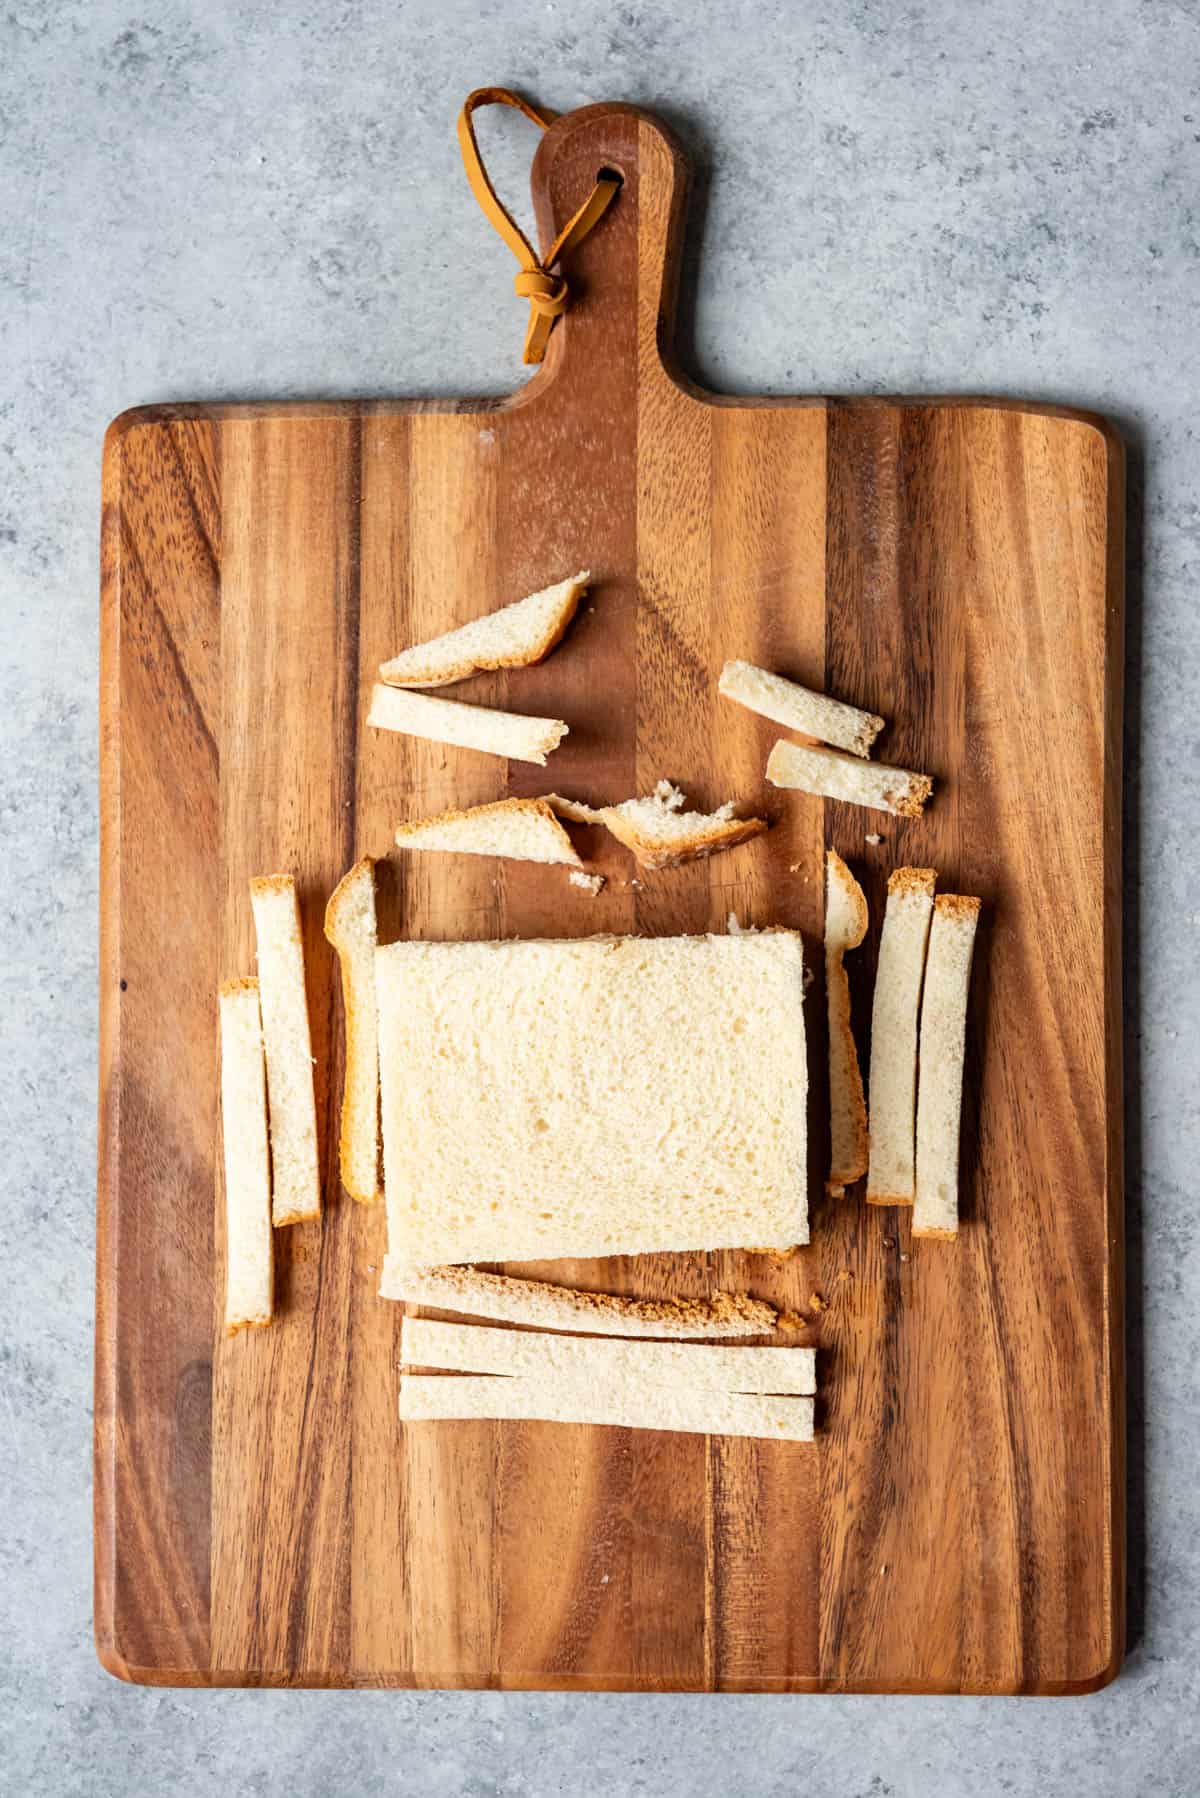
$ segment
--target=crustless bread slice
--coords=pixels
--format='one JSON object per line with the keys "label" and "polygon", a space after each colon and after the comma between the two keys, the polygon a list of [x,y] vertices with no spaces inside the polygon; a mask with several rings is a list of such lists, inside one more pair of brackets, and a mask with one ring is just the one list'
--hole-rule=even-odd
{"label": "crustless bread slice", "polygon": [[884,722],[882,718],[809,689],[743,661],[727,661],[719,679],[719,693],[778,724],[860,757],[867,757]]}
{"label": "crustless bread slice", "polygon": [[273,1184],[273,1223],[278,1226],[315,1218],[320,1214],[320,1186],[312,1058],[300,917],[294,880],[283,875],[251,879],[250,892],[257,937],[260,996],[267,1069]]}
{"label": "crustless bread slice", "polygon": [[806,1396],[778,1397],[652,1385],[636,1379],[605,1388],[545,1379],[405,1374],[400,1379],[400,1418],[406,1422],[472,1419],[536,1420],[764,1438],[783,1441],[812,1441],[814,1399]]}
{"label": "crustless bread slice", "polygon": [[527,666],[544,659],[560,642],[573,618],[591,576],[585,571],[408,650],[380,666],[380,676],[385,683],[414,688],[438,687],[464,679],[475,671]]}
{"label": "crustless bread slice", "polygon": [[245,1327],[268,1325],[273,1316],[273,1253],[264,1056],[257,980],[246,979],[229,981],[219,988],[220,1070],[226,1225],[226,1289],[224,1328],[230,1336]]}
{"label": "crustless bread slice", "polygon": [[345,1189],[358,1202],[373,1203],[383,1197],[379,1175],[379,1119],[378,1038],[374,959],[377,942],[375,862],[365,856],[341,879],[326,907],[324,933],[338,955],[341,974],[346,1047],[339,1144],[341,1178]]}
{"label": "crustless bread slice", "polygon": [[816,1392],[814,1348],[736,1346],[732,1347],[553,1335],[407,1317],[403,1325],[401,1355],[403,1366],[527,1378],[549,1383],[594,1385],[599,1388],[655,1384],[725,1392],[810,1395]]}
{"label": "crustless bread slice", "polygon": [[552,807],[545,799],[512,798],[463,810],[453,810],[430,819],[403,824],[396,830],[395,839],[401,849],[488,855],[502,858],[582,867],[582,863]]}
{"label": "crustless bread slice", "polygon": [[865,894],[840,856],[831,849],[827,853],[827,889],[825,923],[825,945],[831,1133],[831,1158],[827,1190],[834,1196],[842,1196],[845,1187],[863,1177],[868,1166],[868,1125],[859,1060],[852,1027],[850,992],[843,956],[861,945],[869,925]]}
{"label": "crustless bread slice", "polygon": [[480,942],[399,942],[376,951],[389,1254],[398,1265],[514,1261],[807,1241],[803,948],[798,932],[765,930],[757,935]]}
{"label": "crustless bread slice", "polygon": [[919,816],[932,791],[932,779],[926,775],[871,762],[840,751],[797,744],[781,739],[773,746],[766,768],[766,778],[774,785],[908,817]]}
{"label": "crustless bread slice", "polygon": [[911,1204],[914,1196],[916,1070],[919,1008],[936,877],[933,869],[901,868],[891,874],[880,945],[873,1004],[869,1087],[870,1109],[870,1149],[867,1192],[867,1203],[888,1205]]}
{"label": "crustless bread slice", "polygon": [[912,1226],[914,1236],[951,1237],[957,1234],[959,1145],[966,1019],[973,949],[980,908],[979,898],[946,894],[936,899],[929,939],[920,1027],[920,1066],[916,1132],[916,1188]]}
{"label": "crustless bread slice", "polygon": [[633,1337],[686,1339],[727,1338],[768,1334],[776,1327],[776,1308],[762,1301],[718,1291],[709,1299],[654,1300],[591,1292],[457,1266],[414,1267],[404,1265],[402,1258],[390,1255],[385,1260],[380,1290],[382,1297],[496,1320],[553,1329]]}
{"label": "crustless bread slice", "polygon": [[375,684],[367,721],[372,727],[540,765],[568,733],[568,726],[561,720],[522,715],[465,704],[396,687]]}

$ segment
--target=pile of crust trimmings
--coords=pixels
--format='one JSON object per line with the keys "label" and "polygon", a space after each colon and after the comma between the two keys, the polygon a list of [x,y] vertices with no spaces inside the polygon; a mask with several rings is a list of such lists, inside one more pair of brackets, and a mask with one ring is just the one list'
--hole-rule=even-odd
{"label": "pile of crust trimmings", "polygon": [[294,880],[282,875],[251,880],[250,897],[257,939],[258,978],[238,978],[222,984],[218,996],[226,1209],[227,1278],[224,1320],[227,1333],[270,1323],[273,1313],[273,1228],[320,1217],[321,1197],[312,1060],[300,916]]}
{"label": "pile of crust trimmings", "polygon": [[868,930],[868,910],[864,893],[841,856],[828,850],[825,944],[829,1056],[831,1158],[827,1189],[835,1197],[866,1175],[868,1204],[913,1206],[913,1235],[952,1238],[958,1228],[958,1153],[967,1006],[974,939],[980,907],[978,897],[935,894],[936,872],[904,866],[891,874],[880,942],[872,1012],[869,1120],[851,1022],[849,985],[842,957],[862,944]]}
{"label": "pile of crust trimmings", "polygon": [[[565,720],[521,715],[456,702],[413,690],[448,686],[479,672],[524,667],[540,662],[561,643],[586,591],[590,575],[584,572],[404,652],[381,666],[367,719],[375,727],[543,766],[570,730]],[[567,866],[569,884],[594,896],[604,884],[604,876],[587,873],[560,819],[605,825],[646,868],[661,869],[729,848],[767,830],[765,819],[735,817],[733,801],[711,814],[685,810],[683,794],[662,781],[652,795],[598,808],[556,796],[502,801],[406,822],[395,832],[398,846],[409,851],[476,854]]]}
{"label": "pile of crust trimmings", "polygon": [[[365,857],[345,876],[328,903],[324,928],[341,961],[347,1029],[339,1161],[346,1190],[363,1203],[380,1200],[380,1077],[390,1242],[382,1295],[510,1322],[585,1333],[687,1338],[763,1335],[777,1324],[775,1308],[744,1296],[650,1302],[483,1273],[467,1263],[806,1240],[802,946],[792,931],[740,932],[727,938],[611,939],[525,944],[378,944],[373,861]],[[838,1193],[868,1170],[871,1202],[914,1203],[914,1234],[952,1235],[957,1223],[957,1140],[966,991],[977,901],[925,893],[923,870],[900,870],[891,883],[876,993],[870,1132],[842,959],[867,933],[866,901],[846,865],[831,851],[826,931],[832,1147],[829,1189]],[[229,982],[220,995],[228,1260],[226,1328],[269,1322],[272,1309],[271,1226],[319,1216],[320,1192],[302,949],[294,883],[278,875],[252,883],[260,979]],[[460,1380],[405,1374],[405,1417],[530,1416],[809,1439],[813,1391],[772,1366],[771,1384],[753,1384],[748,1360],[729,1368],[720,1349],[689,1365],[705,1395],[673,1403],[675,1363],[637,1343],[586,1346],[559,1338],[523,1338],[519,1356],[507,1332],[407,1323],[405,1363],[452,1369]],[[416,691],[456,683],[481,670],[527,666],[550,654],[566,633],[590,578],[584,572],[384,663],[367,720],[374,726],[542,765],[568,732],[567,723],[468,706]],[[600,807],[558,795],[507,800],[401,824],[395,838],[401,848],[563,864],[571,885],[596,895],[605,881],[586,869],[562,822],[603,825],[652,870],[732,847],[766,831],[765,819],[689,811],[680,789],[662,780],[650,795]],[[919,815],[933,787],[927,776],[867,761],[883,720],[744,662],[729,662],[719,692],[811,740],[775,743],[765,769],[771,783],[908,816]],[[497,1034],[478,1027],[481,1004],[510,1017],[544,980],[548,997],[583,993],[580,1019],[558,1003],[521,1037],[528,1052],[522,1092],[529,1101],[556,1074],[558,1117],[510,1122],[512,1088],[485,1119],[479,1101],[501,1078],[474,1065],[452,1130],[435,1125],[450,1090],[432,1058],[456,1059],[452,1040],[421,1056],[459,1017],[472,1023],[473,1056]],[[665,1132],[653,1107],[632,1122],[584,1030],[617,1043],[628,1065],[641,1015],[653,1021],[657,1050],[674,1022],[680,1078]],[[604,1155],[579,1152],[580,1118],[601,1138],[621,1143],[611,1194],[561,1177],[562,1166],[602,1167]],[[711,1112],[715,1096],[725,1125],[737,1109],[719,1098],[722,1078],[731,1092],[768,1092],[714,1159]],[[503,1195],[472,1197],[471,1167],[504,1168]],[[560,1026],[557,1047],[540,1045],[547,1015]],[[433,1167],[438,1206],[419,1202]],[[913,894],[927,899],[924,928],[915,923]],[[617,1203],[632,1190],[643,1195],[630,1216]],[[715,1028],[696,1030],[707,1006]],[[571,1130],[572,1157],[556,1148]]]}

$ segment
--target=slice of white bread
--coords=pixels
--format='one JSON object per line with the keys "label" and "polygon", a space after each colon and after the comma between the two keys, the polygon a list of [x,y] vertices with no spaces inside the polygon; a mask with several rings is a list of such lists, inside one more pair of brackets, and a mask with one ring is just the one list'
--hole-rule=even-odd
{"label": "slice of white bread", "polygon": [[403,1366],[528,1378],[542,1382],[594,1386],[599,1390],[650,1384],[726,1392],[811,1395],[816,1391],[814,1348],[736,1346],[734,1347],[563,1336],[407,1317],[402,1327],[401,1358]]}
{"label": "slice of white bread", "polygon": [[654,870],[671,867],[735,846],[768,830],[767,820],[756,818],[734,818],[732,800],[711,814],[685,811],[684,793],[664,779],[651,795],[596,809],[552,794],[547,800],[560,815],[577,822],[601,823],[632,851],[641,865]]}
{"label": "slice of white bread", "polygon": [[671,1388],[633,1380],[607,1389],[579,1384],[563,1385],[545,1379],[406,1374],[401,1375],[399,1409],[402,1422],[478,1419],[533,1420],[765,1438],[784,1441],[811,1441],[813,1437],[813,1397],[776,1397]]}
{"label": "slice of white bread", "polygon": [[585,570],[574,576],[405,651],[381,665],[380,676],[385,683],[414,688],[436,687],[459,681],[476,671],[531,665],[545,658],[559,644],[574,616],[591,575]]}
{"label": "slice of white bread", "polygon": [[709,1299],[650,1300],[590,1292],[457,1266],[407,1267],[391,1255],[385,1258],[380,1291],[382,1297],[519,1324],[616,1336],[691,1339],[755,1336],[772,1333],[778,1315],[774,1307],[762,1301],[718,1291]]}
{"label": "slice of white bread", "polygon": [[372,727],[545,766],[546,759],[568,732],[568,726],[561,720],[521,715],[462,703],[376,683],[367,720]]}
{"label": "slice of white bread", "polygon": [[300,915],[295,884],[289,876],[268,876],[250,880],[251,903],[256,927],[261,1010],[266,1054],[273,1184],[273,1223],[279,1226],[314,1218],[320,1215],[320,1185],[312,1056]]}
{"label": "slice of white bread", "polygon": [[904,867],[890,875],[873,998],[870,1074],[870,1150],[866,1202],[887,1205],[912,1204],[915,1186],[915,1115],[919,1010],[936,877],[933,869]]}
{"label": "slice of white bread", "polygon": [[863,758],[869,756],[872,744],[884,725],[884,719],[743,661],[726,662],[718,682],[720,694],[781,725]]}
{"label": "slice of white bread", "polygon": [[462,810],[451,810],[436,817],[400,825],[394,836],[401,849],[475,854],[543,863],[566,864],[578,869],[583,865],[552,806],[543,798],[511,798]]}
{"label": "slice of white bread", "polygon": [[842,957],[862,944],[868,928],[868,911],[865,895],[842,858],[832,848],[827,853],[827,885],[824,942],[825,946],[830,1105],[831,1151],[827,1192],[841,1197],[846,1186],[862,1178],[868,1166],[868,1124],[861,1072],[852,1026],[850,988]]}
{"label": "slice of white bread", "polygon": [[916,1179],[912,1231],[914,1236],[954,1237],[958,1229],[958,1167],[966,1020],[974,943],[981,901],[971,896],[943,895],[936,899],[928,946],[920,1029],[920,1070],[916,1130]]}
{"label": "slice of white bread", "polygon": [[257,979],[237,979],[219,987],[220,1070],[226,1228],[226,1285],[224,1328],[230,1336],[243,1328],[269,1325],[273,1315],[273,1251],[264,1054]]}
{"label": "slice of white bread", "polygon": [[930,776],[863,760],[840,751],[797,744],[780,738],[773,747],[767,763],[766,778],[776,787],[797,789],[815,795],[907,817],[920,816],[934,786]]}
{"label": "slice of white bread", "polygon": [[779,930],[756,935],[473,942],[398,942],[377,950],[384,1153],[389,1252],[397,1264],[525,1261],[737,1246],[746,1242],[806,1243],[806,1087],[802,941],[798,932]]}
{"label": "slice of white bread", "polygon": [[345,1024],[345,1065],[340,1124],[339,1154],[342,1183],[352,1198],[364,1204],[380,1200],[378,1037],[374,958],[377,945],[375,861],[365,856],[345,874],[326,904],[324,934],[337,953],[340,966]]}

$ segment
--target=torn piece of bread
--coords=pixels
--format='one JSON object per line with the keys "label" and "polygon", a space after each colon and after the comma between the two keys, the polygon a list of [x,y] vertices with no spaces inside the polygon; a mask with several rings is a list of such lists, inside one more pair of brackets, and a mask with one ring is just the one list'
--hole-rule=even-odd
{"label": "torn piece of bread", "polygon": [[724,696],[781,725],[865,759],[870,753],[872,744],[883,727],[884,719],[743,661],[727,661],[719,678],[718,691]]}
{"label": "torn piece of bread", "polygon": [[340,965],[345,1023],[345,1065],[340,1124],[340,1171],[343,1185],[352,1198],[362,1203],[376,1203],[382,1196],[379,1169],[378,1040],[374,958],[377,945],[375,861],[365,856],[343,877],[326,904],[324,934],[337,953]]}
{"label": "torn piece of bread", "polygon": [[439,816],[402,825],[395,832],[395,841],[401,849],[486,855],[509,859],[569,865],[579,869],[583,865],[552,806],[543,798],[511,798],[462,810],[451,810]]}
{"label": "torn piece of bread", "polygon": [[273,1190],[273,1222],[277,1226],[308,1220],[320,1215],[320,1185],[312,1056],[300,915],[294,880],[286,876],[268,876],[250,880],[251,903],[256,929],[261,1011],[266,1055]]}
{"label": "torn piece of bread", "polygon": [[774,930],[751,936],[394,943],[376,951],[389,1252],[397,1262],[426,1267],[442,1263],[523,1261],[807,1241],[803,949],[799,932]]}
{"label": "torn piece of bread", "polygon": [[376,683],[366,723],[374,727],[507,758],[545,765],[546,759],[568,733],[568,726],[561,720],[521,715],[462,703]]}
{"label": "torn piece of bread", "polygon": [[734,846],[768,830],[767,821],[759,818],[734,818],[732,800],[711,814],[684,811],[685,795],[671,783],[661,779],[651,795],[598,809],[551,794],[547,800],[560,815],[579,822],[601,823],[632,851],[640,864],[653,870],[671,867]]}
{"label": "torn piece of bread", "polygon": [[915,1166],[915,1114],[919,1009],[936,879],[935,870],[907,867],[896,870],[889,879],[873,1000],[871,1053],[869,1079],[870,1133],[867,1203],[883,1205],[911,1204],[914,1196]]}
{"label": "torn piece of bread", "polygon": [[226,1225],[226,1287],[224,1329],[231,1335],[244,1328],[269,1325],[273,1315],[273,1251],[264,1054],[257,979],[240,979],[223,983],[219,989],[220,1071]]}
{"label": "torn piece of bread", "polygon": [[768,1335],[775,1327],[777,1312],[772,1305],[748,1297],[716,1291],[710,1299],[653,1300],[590,1292],[457,1266],[411,1267],[389,1254],[384,1264],[379,1296],[503,1321],[547,1328],[634,1337],[690,1339]]}
{"label": "torn piece of bread", "polygon": [[916,1130],[916,1178],[912,1231],[914,1236],[953,1237],[958,1231],[958,1167],[966,1020],[973,950],[980,908],[979,898],[945,894],[936,898],[928,944],[920,1027],[919,1083]]}
{"label": "torn piece of bread", "polygon": [[581,801],[564,798],[557,794],[548,794],[545,799],[558,816],[572,822],[588,824],[604,824],[606,808],[594,808]]}
{"label": "torn piece of bread", "polygon": [[859,1060],[852,1027],[850,989],[843,961],[844,954],[860,946],[868,929],[868,910],[864,892],[841,857],[832,849],[827,852],[827,886],[824,941],[825,947],[830,1102],[831,1152],[827,1190],[833,1196],[843,1196],[844,1188],[862,1178],[868,1166],[868,1122]]}
{"label": "torn piece of bread", "polygon": [[552,1335],[407,1317],[402,1327],[401,1356],[403,1366],[526,1378],[563,1385],[583,1383],[598,1389],[655,1384],[724,1392],[810,1395],[816,1392],[814,1348],[734,1347]]}
{"label": "torn piece of bread", "polygon": [[571,623],[591,575],[585,570],[570,578],[400,653],[380,667],[381,680],[392,685],[416,688],[436,687],[460,681],[476,671],[533,665],[543,659],[558,645]]}
{"label": "torn piece of bread", "polygon": [[534,1420],[766,1438],[785,1441],[813,1440],[813,1397],[780,1397],[680,1389],[632,1381],[607,1389],[579,1384],[561,1385],[546,1379],[404,1373],[400,1380],[399,1415],[404,1422],[476,1419]]}
{"label": "torn piece of bread", "polygon": [[796,789],[815,795],[907,817],[919,817],[932,791],[933,781],[928,775],[866,761],[841,751],[797,744],[781,739],[773,746],[766,768],[766,778],[776,787]]}

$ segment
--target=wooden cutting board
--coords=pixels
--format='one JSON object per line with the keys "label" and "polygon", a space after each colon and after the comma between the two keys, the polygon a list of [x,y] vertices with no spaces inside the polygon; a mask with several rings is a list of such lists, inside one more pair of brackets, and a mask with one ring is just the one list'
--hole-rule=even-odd
{"label": "wooden cutting board", "polygon": [[[1120,996],[1121,446],[1100,420],[1058,409],[961,401],[740,400],[701,393],[672,366],[670,337],[685,182],[679,151],[659,124],[623,105],[567,115],[544,137],[534,171],[539,226],[546,240],[607,164],[624,174],[621,196],[570,264],[575,301],[536,377],[510,400],[164,407],[126,414],[110,429],[104,459],[102,1052],[96,1430],[96,1629],[105,1666],[152,1683],[1077,1693],[1109,1680],[1122,1656],[1124,1574]],[[644,792],[665,775],[706,808],[735,795],[775,820],[768,838],[679,871],[642,875],[611,840],[584,838],[609,882],[593,900],[555,871],[476,858],[393,856],[381,872],[383,933],[447,938],[725,930],[727,917],[801,927],[819,971],[823,846],[833,843],[865,881],[873,932],[850,966],[865,1062],[875,945],[888,871],[905,862],[937,866],[945,888],[984,896],[968,1054],[962,1233],[956,1244],[911,1240],[907,1214],[823,1199],[824,1023],[820,980],[810,995],[813,1243],[783,1265],[749,1252],[555,1266],[550,1276],[648,1296],[743,1288],[811,1315],[823,1393],[816,1446],[529,1424],[398,1425],[401,1308],[376,1297],[385,1218],[340,1194],[335,1165],[343,1021],[335,963],[320,930],[326,895],[358,854],[386,855],[398,819],[549,787],[602,802]],[[222,1338],[216,984],[255,967],[247,878],[292,869],[302,892],[327,1209],[322,1223],[276,1234],[281,1315],[271,1330]],[[594,570],[593,601],[541,668],[479,678],[454,696],[567,718],[571,733],[546,772],[365,729],[376,665],[399,649],[582,567]],[[885,714],[881,757],[935,773],[938,792],[924,819],[906,822],[768,789],[762,771],[776,728],[716,697],[718,669],[736,655]]]}

